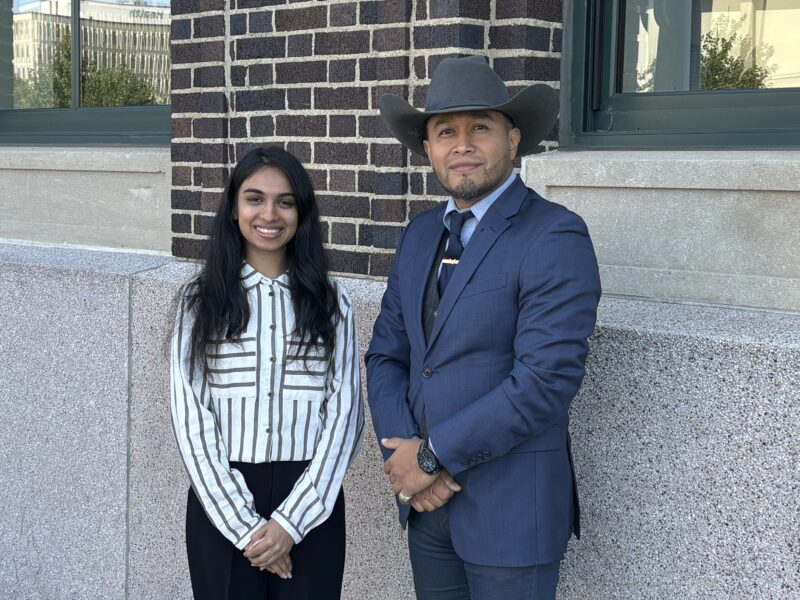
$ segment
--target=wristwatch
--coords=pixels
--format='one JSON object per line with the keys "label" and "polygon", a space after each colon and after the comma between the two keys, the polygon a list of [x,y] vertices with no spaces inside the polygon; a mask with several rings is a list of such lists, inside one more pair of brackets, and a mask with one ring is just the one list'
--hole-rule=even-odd
{"label": "wristwatch", "polygon": [[438,473],[441,469],[438,459],[430,448],[428,440],[427,438],[421,441],[417,454],[417,458],[420,469],[427,474],[432,475]]}

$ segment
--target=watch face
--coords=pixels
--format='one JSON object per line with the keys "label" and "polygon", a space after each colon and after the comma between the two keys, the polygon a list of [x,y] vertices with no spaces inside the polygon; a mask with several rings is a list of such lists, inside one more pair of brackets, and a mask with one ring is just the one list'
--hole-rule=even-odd
{"label": "watch face", "polygon": [[439,469],[438,461],[433,453],[422,444],[418,453],[418,462],[421,469],[428,474],[435,474]]}

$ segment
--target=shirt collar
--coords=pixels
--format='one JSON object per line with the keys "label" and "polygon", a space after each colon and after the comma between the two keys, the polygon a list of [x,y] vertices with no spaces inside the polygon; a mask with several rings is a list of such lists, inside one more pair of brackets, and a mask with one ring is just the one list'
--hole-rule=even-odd
{"label": "shirt collar", "polygon": [[284,288],[289,289],[289,281],[288,274],[284,273],[274,279],[265,276],[259,272],[253,267],[245,261],[243,261],[240,274],[243,286],[247,289],[250,289],[262,282],[268,285],[276,284]]}
{"label": "shirt collar", "polygon": [[[508,178],[497,188],[491,193],[473,205],[469,208],[478,223],[491,206],[514,181],[517,177],[516,173],[513,169]],[[443,222],[447,228],[449,224],[449,218],[452,213],[459,211],[452,196],[448,199],[443,218]]]}

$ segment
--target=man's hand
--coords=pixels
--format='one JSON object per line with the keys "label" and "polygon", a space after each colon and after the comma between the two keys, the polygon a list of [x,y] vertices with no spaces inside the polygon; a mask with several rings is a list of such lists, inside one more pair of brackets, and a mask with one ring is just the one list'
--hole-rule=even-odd
{"label": "man's hand", "polygon": [[429,512],[437,509],[444,505],[452,498],[455,493],[459,492],[462,488],[450,475],[446,470],[442,470],[437,475],[436,481],[426,489],[413,496],[409,503],[417,512]]}
{"label": "man's hand", "polygon": [[383,470],[388,475],[392,490],[395,494],[409,497],[429,487],[436,479],[436,475],[429,475],[420,469],[417,459],[417,453],[421,440],[417,439],[390,438],[381,440],[382,446],[395,451],[384,464]]}
{"label": "man's hand", "polygon": [[290,551],[294,544],[293,538],[274,520],[270,520],[266,525],[254,533],[250,542],[244,550],[244,556],[249,559],[253,566],[268,570],[284,578],[291,578],[291,562],[288,556]]}

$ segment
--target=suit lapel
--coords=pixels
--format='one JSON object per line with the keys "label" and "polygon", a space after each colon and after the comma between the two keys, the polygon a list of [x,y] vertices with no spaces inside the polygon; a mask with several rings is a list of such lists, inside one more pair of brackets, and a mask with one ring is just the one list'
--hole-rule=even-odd
{"label": "suit lapel", "polygon": [[444,231],[443,216],[446,205],[442,205],[434,214],[432,219],[426,224],[420,234],[420,238],[415,257],[416,275],[412,281],[412,315],[417,316],[413,321],[413,338],[423,350],[425,346],[425,339],[423,327],[423,307],[426,285],[437,253],[438,247]]}
{"label": "suit lapel", "polygon": [[[432,347],[455,303],[474,273],[498,238],[510,225],[509,218],[518,212],[523,201],[527,194],[527,189],[518,176],[511,185],[491,206],[479,223],[463,253],[458,266],[453,273],[444,295],[440,301],[439,307],[428,344],[428,351]],[[420,299],[420,311],[422,305]]]}

